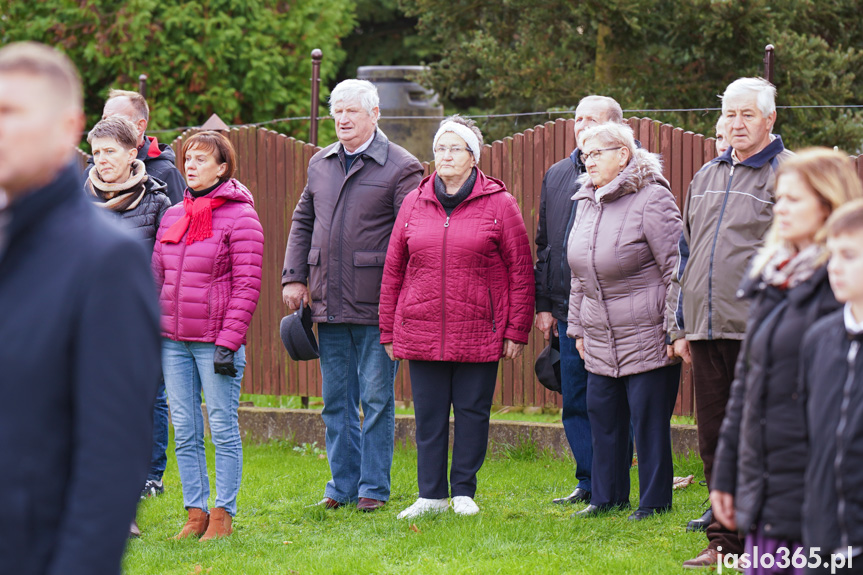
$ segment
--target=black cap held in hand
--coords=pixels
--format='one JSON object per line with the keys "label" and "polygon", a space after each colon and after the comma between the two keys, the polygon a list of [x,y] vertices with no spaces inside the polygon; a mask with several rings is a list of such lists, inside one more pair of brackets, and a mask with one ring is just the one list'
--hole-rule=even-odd
{"label": "black cap held in hand", "polygon": [[296,361],[319,359],[318,343],[312,330],[311,309],[304,305],[302,308],[291,314],[282,318],[280,325],[280,334],[282,342],[292,359]]}
{"label": "black cap held in hand", "polygon": [[536,358],[534,369],[538,380],[545,387],[551,391],[561,393],[561,387],[559,340],[557,337],[552,336],[550,342]]}

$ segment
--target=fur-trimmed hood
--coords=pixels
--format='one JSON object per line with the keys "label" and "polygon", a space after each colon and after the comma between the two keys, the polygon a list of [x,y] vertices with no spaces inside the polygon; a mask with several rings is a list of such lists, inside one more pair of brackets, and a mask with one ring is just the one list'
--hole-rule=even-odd
{"label": "fur-trimmed hood", "polygon": [[[629,163],[608,185],[602,187],[608,190],[601,196],[601,201],[605,202],[612,201],[626,194],[635,193],[650,184],[658,184],[670,190],[671,186],[662,174],[662,167],[659,155],[651,153],[638,147]],[[588,174],[584,173],[578,180],[580,186],[579,191],[571,197],[574,201],[589,198],[595,201],[596,189]]]}

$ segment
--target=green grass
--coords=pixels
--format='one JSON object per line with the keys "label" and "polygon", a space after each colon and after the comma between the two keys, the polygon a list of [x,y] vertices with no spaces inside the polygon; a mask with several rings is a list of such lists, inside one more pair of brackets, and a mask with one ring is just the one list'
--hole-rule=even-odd
{"label": "green grass", "polygon": [[[411,448],[397,447],[392,472],[392,497],[388,506],[370,515],[349,507],[331,511],[309,506],[320,500],[330,471],[320,446],[296,446],[285,441],[244,446],[244,473],[233,537],[203,544],[194,539],[177,542],[171,538],[185,522],[180,483],[172,450],[165,479],[166,494],[141,503],[138,520],[144,536],[130,542],[124,562],[124,574],[185,574],[380,573],[448,574],[457,573],[529,573],[652,574],[685,573],[680,564],[705,546],[704,535],[684,532],[685,522],[701,514],[707,489],[696,484],[675,493],[672,513],[636,523],[628,522],[623,511],[592,519],[572,519],[569,515],[583,506],[560,506],[549,503],[553,497],[564,495],[574,487],[572,463],[540,452],[529,442],[501,448],[487,459],[478,477],[477,502],[482,511],[474,517],[461,517],[451,513],[406,521],[395,516],[416,499],[416,452]],[[676,459],[675,475],[700,474],[701,462],[696,456]],[[637,472],[633,469],[632,505],[637,505]],[[211,486],[213,473],[212,444],[207,442]]]}
{"label": "green grass", "polygon": [[[498,420],[523,421],[541,423],[561,423],[561,417],[560,410],[545,409],[543,413],[525,413],[518,408],[496,407],[492,412],[491,419]],[[285,396],[250,394],[243,394],[240,401],[252,401],[258,407],[292,408],[297,409],[302,408],[300,396]],[[687,416],[672,416],[672,424],[680,424],[695,425],[694,417]],[[309,397],[309,409],[321,409],[323,404],[321,397]],[[413,408],[397,407],[396,414],[402,415],[414,415]]]}

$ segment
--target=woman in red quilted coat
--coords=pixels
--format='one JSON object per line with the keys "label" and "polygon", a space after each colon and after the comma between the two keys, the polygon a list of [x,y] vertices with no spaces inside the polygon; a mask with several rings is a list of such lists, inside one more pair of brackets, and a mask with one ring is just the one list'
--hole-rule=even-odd
{"label": "woman in red quilted coat", "polygon": [[[176,452],[188,520],[177,538],[203,535],[201,541],[231,535],[242,471],[242,448],[238,424],[239,397],[245,362],[246,334],[259,297],[264,236],[250,191],[233,177],[237,157],[228,139],[215,132],[201,132],[188,139],[181,150],[187,184],[183,202],[168,209],[158,231],[152,265],[160,296],[163,370],[175,433]],[[202,391],[205,398],[212,438],[215,448],[216,484],[215,507],[208,513],[209,485],[205,454],[201,399]]]}
{"label": "woman in red quilted coat", "polygon": [[[519,207],[502,182],[487,176],[477,168],[483,137],[472,121],[454,115],[443,121],[433,143],[436,171],[403,201],[388,247],[380,298],[381,341],[392,358],[409,359],[416,418],[419,500],[399,514],[400,519],[445,510],[451,505],[455,513],[469,515],[480,511],[474,500],[477,474],[486,454],[490,412],[500,358],[518,358],[528,340],[534,309],[534,284],[529,240]],[[455,427],[449,488],[446,482],[450,407],[454,410]]]}

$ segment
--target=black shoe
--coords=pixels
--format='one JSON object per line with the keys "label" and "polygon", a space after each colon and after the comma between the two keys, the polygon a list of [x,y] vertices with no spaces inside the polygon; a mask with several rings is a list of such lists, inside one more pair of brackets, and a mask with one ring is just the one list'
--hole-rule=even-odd
{"label": "black shoe", "polygon": [[663,513],[669,512],[670,508],[648,508],[644,509],[640,508],[629,515],[628,520],[631,521],[640,521],[649,517]]}
{"label": "black shoe", "polygon": [[164,488],[162,480],[151,480],[146,481],[145,485],[141,493],[140,497],[142,500],[151,497],[159,495],[164,493]]}
{"label": "black shoe", "polygon": [[556,504],[560,504],[589,503],[591,498],[591,492],[577,487],[571,494],[565,497],[556,498],[551,501]]}
{"label": "black shoe", "polygon": [[576,518],[595,517],[610,511],[628,509],[630,506],[629,502],[624,504],[616,505],[607,505],[599,506],[591,504],[582,510],[573,514],[571,517]]}
{"label": "black shoe", "polygon": [[699,518],[691,520],[687,524],[686,531],[691,532],[702,532],[706,531],[709,524],[713,522],[713,516],[712,507],[708,507],[704,514]]}

